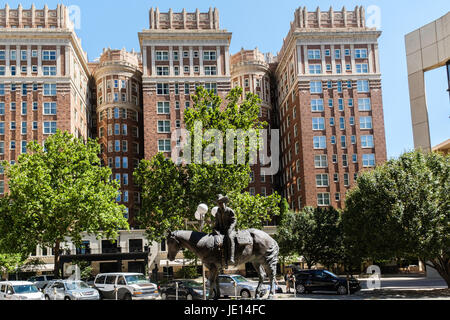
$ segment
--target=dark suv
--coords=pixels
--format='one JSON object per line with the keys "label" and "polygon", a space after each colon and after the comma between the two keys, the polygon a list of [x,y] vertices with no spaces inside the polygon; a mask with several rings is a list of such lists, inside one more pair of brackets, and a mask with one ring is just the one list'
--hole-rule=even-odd
{"label": "dark suv", "polygon": [[343,295],[348,293],[348,286],[350,289],[350,293],[354,293],[360,290],[360,285],[358,281],[354,277],[349,278],[349,282],[347,286],[347,278],[341,278],[332,273],[326,270],[299,270],[294,273],[295,281],[295,289],[298,294],[302,294],[315,291],[325,291],[336,292],[339,294]]}

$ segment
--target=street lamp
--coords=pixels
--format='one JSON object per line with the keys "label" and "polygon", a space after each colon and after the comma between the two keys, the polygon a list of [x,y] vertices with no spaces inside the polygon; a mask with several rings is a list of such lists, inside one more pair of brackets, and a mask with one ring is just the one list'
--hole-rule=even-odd
{"label": "street lamp", "polygon": [[[197,209],[196,214],[195,212],[195,217],[199,222],[200,220],[200,225],[199,232],[202,232],[204,221],[205,216],[208,211],[208,206],[205,204],[200,204]],[[203,261],[202,262],[202,270],[203,290],[203,300],[206,300],[206,290],[205,273],[205,269]]]}

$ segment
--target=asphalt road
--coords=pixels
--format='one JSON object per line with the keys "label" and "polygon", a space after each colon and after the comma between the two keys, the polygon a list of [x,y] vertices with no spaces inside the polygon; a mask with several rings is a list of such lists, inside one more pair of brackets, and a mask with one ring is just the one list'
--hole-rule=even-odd
{"label": "asphalt road", "polygon": [[338,295],[334,293],[316,293],[300,295],[294,295],[292,288],[290,294],[286,293],[286,287],[283,283],[279,282],[279,286],[283,289],[284,294],[277,294],[275,299],[284,300],[289,300],[293,299],[298,300],[356,300],[407,299],[421,299],[450,300],[450,290],[448,290],[445,281],[438,279],[430,279],[419,277],[385,277],[380,280],[381,289],[373,291],[367,287],[367,279],[360,279],[362,290],[356,294],[350,295]]}

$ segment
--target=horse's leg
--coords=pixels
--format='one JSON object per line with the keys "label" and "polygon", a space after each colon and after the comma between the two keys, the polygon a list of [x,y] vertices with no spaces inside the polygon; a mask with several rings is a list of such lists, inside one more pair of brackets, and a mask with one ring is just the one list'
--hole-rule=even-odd
{"label": "horse's leg", "polygon": [[221,269],[220,264],[218,265],[216,265],[215,282],[216,289],[217,299],[220,299],[221,295],[220,288],[219,277],[218,277],[221,272]]}
{"label": "horse's leg", "polygon": [[275,294],[275,285],[276,267],[276,263],[272,263],[270,264],[266,262],[264,265],[265,268],[268,274],[270,281],[270,285],[269,298],[273,297]]}
{"label": "horse's leg", "polygon": [[255,291],[255,299],[259,299],[260,289],[263,284],[266,274],[264,269],[262,265],[258,262],[252,262],[253,267],[254,267],[258,274],[259,278],[259,280],[257,288]]}
{"label": "horse's leg", "polygon": [[206,266],[209,270],[209,285],[210,283],[209,292],[209,299],[217,299],[216,297],[217,293],[215,293],[215,290],[217,278],[217,270],[215,265],[211,264]]}

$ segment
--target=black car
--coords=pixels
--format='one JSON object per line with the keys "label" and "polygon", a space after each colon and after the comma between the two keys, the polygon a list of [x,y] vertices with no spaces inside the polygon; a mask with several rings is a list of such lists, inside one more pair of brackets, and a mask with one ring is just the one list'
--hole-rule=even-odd
{"label": "black car", "polygon": [[[160,293],[162,300],[176,299],[176,283],[178,283],[178,300],[203,300],[203,287],[202,283],[197,282],[193,280],[173,280],[165,284],[160,286]],[[207,299],[209,295],[208,289],[206,295]]]}
{"label": "black car", "polygon": [[354,293],[360,290],[360,286],[359,281],[354,278],[353,277],[349,278],[349,282],[347,285],[347,278],[339,277],[332,273],[326,270],[301,270],[294,273],[295,285],[295,289],[298,294],[302,294],[317,291],[322,291],[335,292],[339,294],[343,295],[348,293],[348,288],[350,288],[350,293]]}

